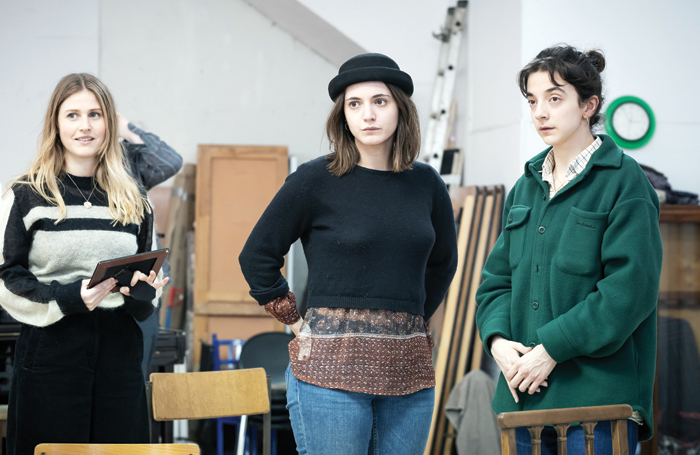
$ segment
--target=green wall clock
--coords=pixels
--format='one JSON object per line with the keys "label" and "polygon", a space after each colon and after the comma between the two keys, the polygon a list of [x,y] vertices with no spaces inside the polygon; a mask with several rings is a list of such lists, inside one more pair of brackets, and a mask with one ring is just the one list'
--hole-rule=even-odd
{"label": "green wall clock", "polygon": [[652,111],[648,104],[639,98],[632,96],[624,96],[616,99],[610,104],[606,111],[606,118],[605,122],[606,130],[619,146],[626,149],[635,149],[644,146],[651,138],[655,129],[655,119]]}

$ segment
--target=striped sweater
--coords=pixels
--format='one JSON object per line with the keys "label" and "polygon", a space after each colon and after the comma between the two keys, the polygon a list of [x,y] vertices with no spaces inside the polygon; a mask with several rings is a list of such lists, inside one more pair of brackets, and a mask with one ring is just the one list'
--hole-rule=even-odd
{"label": "striped sweater", "polygon": [[[90,198],[92,208],[86,208],[83,204],[93,188],[93,178],[72,176],[74,182],[64,175],[59,184],[67,209],[67,218],[55,225],[61,210],[38,195],[27,184],[16,183],[3,195],[0,207],[0,303],[11,316],[23,323],[36,326],[48,326],[68,315],[89,311],[80,295],[81,281],[91,277],[97,262],[152,250],[153,244],[153,216],[149,213],[141,224],[115,225],[109,211],[106,194],[96,189]],[[125,310],[139,320],[143,320],[153,313],[157,299],[152,302],[139,301],[119,293],[113,293],[101,302],[100,308],[114,308],[123,306]]]}

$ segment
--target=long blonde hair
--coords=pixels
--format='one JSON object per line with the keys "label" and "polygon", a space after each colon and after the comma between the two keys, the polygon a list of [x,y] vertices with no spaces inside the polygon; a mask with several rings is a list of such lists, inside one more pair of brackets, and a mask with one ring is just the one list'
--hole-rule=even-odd
{"label": "long blonde hair", "polygon": [[141,193],[138,185],[128,170],[122,147],[118,140],[118,125],[115,106],[111,94],[105,85],[96,77],[86,73],[74,73],[63,77],[57,85],[49,101],[37,153],[26,174],[21,176],[17,181],[30,184],[36,192],[52,204],[59,207],[61,214],[56,223],[66,218],[66,206],[59,189],[59,177],[63,172],[65,161],[65,149],[59,137],[58,116],[60,107],[66,99],[76,93],[87,90],[94,94],[102,110],[105,122],[105,141],[96,153],[97,162],[94,176],[98,184],[107,194],[110,212],[116,223],[127,224],[132,223],[141,224],[146,213],[151,213],[151,208],[146,198]]}

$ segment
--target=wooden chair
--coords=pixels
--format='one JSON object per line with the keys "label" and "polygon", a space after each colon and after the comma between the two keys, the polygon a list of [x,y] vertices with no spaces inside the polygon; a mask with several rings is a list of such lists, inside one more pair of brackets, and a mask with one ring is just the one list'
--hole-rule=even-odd
{"label": "wooden chair", "polygon": [[263,455],[270,455],[271,443],[270,380],[263,368],[252,368],[235,370],[191,373],[153,373],[150,377],[152,385],[153,417],[156,421],[205,419],[223,417],[264,414],[263,421]]}
{"label": "wooden chair", "polygon": [[199,447],[195,444],[40,444],[35,449],[35,455],[200,455]]}
{"label": "wooden chair", "polygon": [[629,455],[627,433],[627,419],[632,416],[632,408],[628,405],[601,406],[555,409],[503,413],[499,414],[497,422],[501,430],[502,455],[517,455],[516,444],[515,427],[527,427],[531,435],[532,449],[532,455],[541,455],[541,442],[540,435],[545,425],[553,425],[557,432],[557,455],[567,455],[566,433],[571,423],[579,422],[584,429],[586,450],[586,455],[594,455],[594,428],[599,421],[610,420],[612,428],[613,455]]}
{"label": "wooden chair", "polygon": [[[152,410],[154,419],[160,421],[205,419],[229,416],[264,414],[263,431],[263,455],[270,455],[271,424],[270,407],[270,391],[269,380],[263,368],[253,368],[240,370],[188,373],[153,373],[150,378],[151,382]],[[188,444],[41,444],[35,450],[35,455],[57,455],[80,454],[115,455],[136,454],[151,455],[162,454],[179,455],[200,454],[196,445]]]}

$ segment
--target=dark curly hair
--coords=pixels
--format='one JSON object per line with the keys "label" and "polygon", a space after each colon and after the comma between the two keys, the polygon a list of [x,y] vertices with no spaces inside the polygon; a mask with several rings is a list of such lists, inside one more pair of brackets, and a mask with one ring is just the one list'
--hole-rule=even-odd
{"label": "dark curly hair", "polygon": [[543,50],[529,63],[521,70],[518,76],[519,87],[522,94],[527,98],[527,83],[531,74],[542,71],[548,72],[551,82],[557,85],[554,74],[558,74],[560,78],[574,87],[578,94],[580,104],[586,102],[593,96],[597,96],[599,101],[598,106],[594,114],[590,119],[590,126],[591,130],[600,123],[602,116],[601,110],[603,103],[601,72],[605,69],[605,58],[601,50],[580,51],[569,45],[561,44]]}

